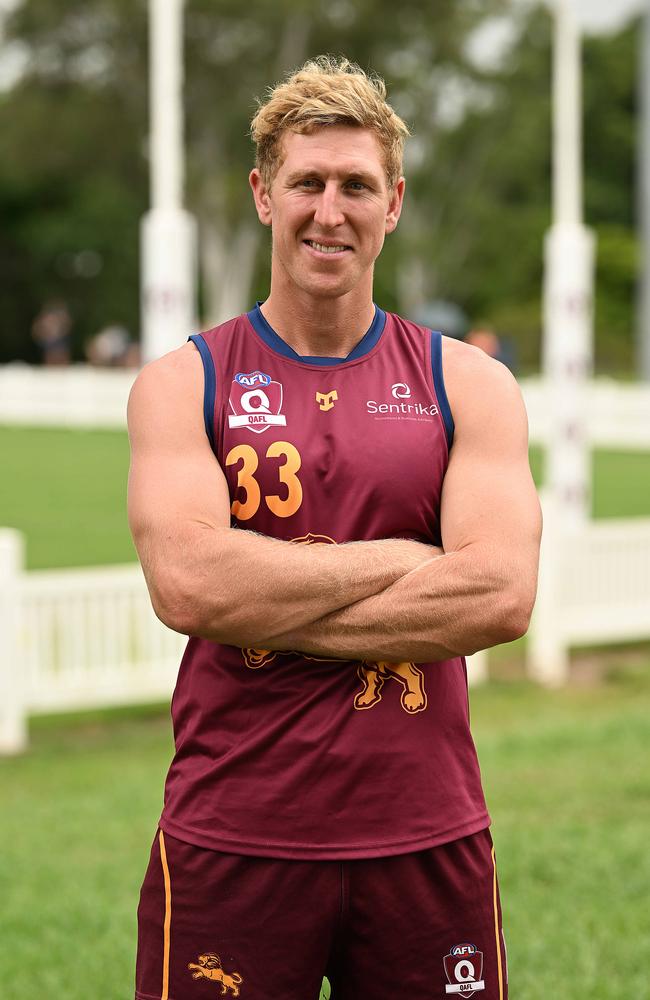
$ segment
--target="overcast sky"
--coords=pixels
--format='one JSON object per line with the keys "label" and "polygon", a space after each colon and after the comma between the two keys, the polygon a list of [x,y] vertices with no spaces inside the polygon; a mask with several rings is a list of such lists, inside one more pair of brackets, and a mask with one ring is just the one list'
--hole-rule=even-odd
{"label": "overcast sky", "polygon": [[590,30],[607,30],[619,27],[631,16],[641,11],[644,7],[650,11],[650,2],[646,0],[572,0],[572,4],[583,26]]}

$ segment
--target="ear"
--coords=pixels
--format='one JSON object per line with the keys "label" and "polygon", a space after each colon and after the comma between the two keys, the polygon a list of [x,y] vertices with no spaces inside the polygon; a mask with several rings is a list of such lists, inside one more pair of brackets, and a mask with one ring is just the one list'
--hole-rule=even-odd
{"label": "ear", "polygon": [[250,171],[249,180],[259,220],[263,225],[270,226],[272,221],[272,213],[271,208],[270,193],[265,184],[257,167]]}
{"label": "ear", "polygon": [[388,234],[394,231],[396,227],[401,214],[405,191],[405,177],[400,177],[391,193],[386,217],[385,232]]}

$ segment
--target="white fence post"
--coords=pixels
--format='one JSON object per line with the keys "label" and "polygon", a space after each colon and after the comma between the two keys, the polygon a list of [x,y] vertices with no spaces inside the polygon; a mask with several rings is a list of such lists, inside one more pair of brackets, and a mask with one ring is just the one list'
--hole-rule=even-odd
{"label": "white fence post", "polygon": [[14,529],[0,529],[0,753],[6,754],[22,752],[27,747],[27,725],[24,701],[23,679],[20,668],[18,650],[18,587],[24,568],[24,543],[22,535]]}
{"label": "white fence post", "polygon": [[533,679],[547,686],[559,686],[567,682],[569,669],[568,651],[562,631],[562,608],[558,597],[559,571],[562,557],[563,527],[559,522],[556,508],[550,493],[542,494],[542,504],[544,519],[537,598],[529,632],[527,654],[527,673]]}
{"label": "white fence post", "polygon": [[487,650],[481,650],[466,658],[468,685],[471,687],[478,686],[488,681],[488,654]]}

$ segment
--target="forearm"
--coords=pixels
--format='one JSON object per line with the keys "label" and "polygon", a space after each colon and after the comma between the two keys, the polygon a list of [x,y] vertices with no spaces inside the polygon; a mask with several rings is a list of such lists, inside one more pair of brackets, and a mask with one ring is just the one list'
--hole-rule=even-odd
{"label": "forearm", "polygon": [[522,567],[501,565],[486,553],[481,560],[475,550],[445,554],[428,562],[380,592],[308,625],[265,640],[263,648],[282,650],[296,649],[312,655],[332,656],[346,659],[427,662],[471,653],[515,638],[526,630],[534,597],[535,583],[534,574],[523,575]]}
{"label": "forearm", "polygon": [[141,546],[145,571],[156,611],[167,624],[179,631],[224,643],[243,646],[258,646],[265,635],[296,631],[351,604],[355,604],[383,590],[429,558],[432,548],[414,541],[394,539],[343,544],[293,544],[242,530],[205,525],[183,541],[169,539],[168,552],[158,538],[155,558],[146,560],[147,545]]}

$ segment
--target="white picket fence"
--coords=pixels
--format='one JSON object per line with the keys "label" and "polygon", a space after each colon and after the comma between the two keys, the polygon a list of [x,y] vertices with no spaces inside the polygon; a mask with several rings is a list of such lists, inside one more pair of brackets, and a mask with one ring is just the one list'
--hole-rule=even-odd
{"label": "white picket fence", "polygon": [[12,425],[98,428],[124,428],[126,424],[126,409],[129,392],[137,373],[135,370],[101,369],[85,365],[75,365],[67,367],[37,367],[19,363],[0,366],[0,424]]}
{"label": "white picket fence", "polygon": [[[72,570],[24,571],[23,540],[17,531],[0,530],[0,753],[18,752],[27,746],[27,717],[36,714],[157,701],[171,698],[186,638],[166,628],[153,613],[141,570],[138,565]],[[479,653],[467,662],[472,683],[485,679],[486,657]]]}
{"label": "white picket fence", "polygon": [[24,572],[22,536],[16,531],[0,530],[0,752],[16,752],[27,745],[27,721],[28,715],[165,700],[171,696],[186,638],[166,628],[153,613],[139,565],[85,569]]}
{"label": "white picket fence", "polygon": [[[126,404],[130,388],[137,374],[135,370],[108,370],[79,365],[58,369],[33,367],[21,364],[0,366],[0,424],[48,426],[124,428],[126,420]],[[650,385],[626,383],[600,377],[592,382],[585,396],[587,437],[590,443],[597,446],[650,450]],[[546,444],[551,425],[548,416],[548,395],[543,378],[526,378],[520,383],[528,411],[531,441],[540,444]]]}
{"label": "white picket fence", "polygon": [[[0,752],[17,752],[27,745],[27,717],[39,713],[163,700],[171,696],[185,639],[162,625],[154,615],[139,566],[24,572],[22,537],[13,530],[0,531]],[[547,499],[538,597],[527,645],[527,670],[532,678],[551,686],[568,680],[570,647],[600,643],[640,640],[650,638],[650,519],[592,522],[577,532],[567,532],[558,523]],[[487,654],[479,653],[468,659],[470,684],[487,679]]]}
{"label": "white picket fence", "polygon": [[571,531],[561,525],[550,500],[547,496],[544,500],[544,528],[537,599],[527,643],[527,670],[532,677],[545,684],[560,685],[569,677],[569,651],[571,647],[646,640],[650,637],[650,518],[591,521],[579,531]]}

